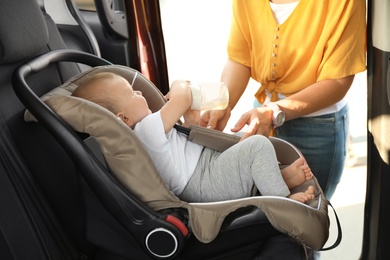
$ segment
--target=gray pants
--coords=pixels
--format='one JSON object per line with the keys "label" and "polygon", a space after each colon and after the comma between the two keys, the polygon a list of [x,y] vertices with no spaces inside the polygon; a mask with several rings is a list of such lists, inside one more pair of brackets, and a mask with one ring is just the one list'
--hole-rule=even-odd
{"label": "gray pants", "polygon": [[186,187],[179,196],[183,201],[192,202],[207,202],[227,200],[241,198],[251,196],[254,184],[262,195],[287,196],[290,192],[281,175],[276,156],[272,143],[266,137],[259,135],[254,135],[240,142],[221,153],[208,148],[204,149],[194,172]]}

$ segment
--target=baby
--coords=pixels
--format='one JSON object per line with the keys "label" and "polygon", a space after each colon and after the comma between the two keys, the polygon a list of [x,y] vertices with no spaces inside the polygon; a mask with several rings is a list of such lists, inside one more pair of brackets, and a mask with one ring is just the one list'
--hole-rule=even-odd
{"label": "baby", "polygon": [[223,152],[218,152],[209,148],[193,143],[175,129],[174,125],[183,117],[186,125],[196,125],[200,117],[200,111],[191,110],[192,97],[188,81],[173,81],[170,91],[165,97],[167,102],[159,111],[152,113],[145,98],[140,91],[134,90],[127,80],[117,74],[106,72],[101,72],[92,76],[82,84],[73,92],[73,96],[79,97],[93,102],[104,107],[113,113],[127,125],[131,127],[146,149],[162,178],[171,190],[181,199],[188,202],[207,202],[227,200],[251,196],[254,184],[262,195],[287,197],[305,204],[314,198],[314,186],[309,186],[305,192],[290,194],[291,189],[312,178],[312,173],[304,159],[300,158],[284,169],[280,170],[272,143],[266,137],[259,135],[252,136],[234,145]]}

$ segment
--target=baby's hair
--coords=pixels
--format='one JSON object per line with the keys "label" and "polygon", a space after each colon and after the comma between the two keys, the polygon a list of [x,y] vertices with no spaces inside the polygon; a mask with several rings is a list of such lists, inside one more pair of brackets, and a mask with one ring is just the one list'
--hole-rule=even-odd
{"label": "baby's hair", "polygon": [[110,90],[113,86],[109,84],[111,80],[118,78],[123,79],[123,77],[111,72],[100,72],[90,76],[86,79],[76,88],[72,94],[72,96],[79,97],[88,100],[104,107],[115,114],[118,112],[116,106],[116,101],[114,97],[110,94]]}

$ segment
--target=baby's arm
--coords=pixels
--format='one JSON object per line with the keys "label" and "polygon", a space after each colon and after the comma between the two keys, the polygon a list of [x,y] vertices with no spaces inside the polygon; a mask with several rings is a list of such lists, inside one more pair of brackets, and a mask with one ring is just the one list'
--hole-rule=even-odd
{"label": "baby's arm", "polygon": [[170,131],[173,127],[186,112],[190,109],[192,101],[192,96],[188,81],[178,80],[173,82],[170,90],[166,97],[168,101],[161,109],[160,111],[164,127],[166,133]]}

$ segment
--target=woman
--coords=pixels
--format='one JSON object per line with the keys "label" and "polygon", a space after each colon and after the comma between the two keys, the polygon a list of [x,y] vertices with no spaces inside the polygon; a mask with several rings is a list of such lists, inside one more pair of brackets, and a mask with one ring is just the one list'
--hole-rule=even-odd
{"label": "woman", "polygon": [[223,130],[230,116],[230,113],[243,93],[251,77],[260,83],[260,87],[255,96],[261,106],[242,115],[232,131],[240,131],[245,125],[249,125],[243,138],[256,134],[269,135],[274,129],[274,135],[293,143],[301,150],[329,200],[332,196],[341,176],[347,149],[348,123],[348,107],[345,97],[353,81],[355,74],[365,70],[366,44],[365,0],[322,1],[310,0],[291,1],[287,0],[233,0],[233,12],[231,28],[228,44],[228,60],[224,68],[221,79],[229,86],[230,101],[228,107],[221,111],[209,111],[204,113],[199,124],[213,128]]}

